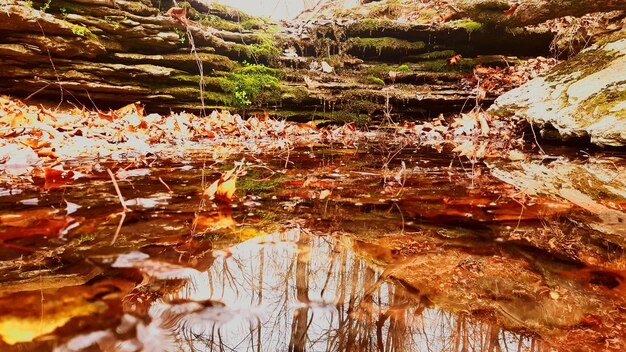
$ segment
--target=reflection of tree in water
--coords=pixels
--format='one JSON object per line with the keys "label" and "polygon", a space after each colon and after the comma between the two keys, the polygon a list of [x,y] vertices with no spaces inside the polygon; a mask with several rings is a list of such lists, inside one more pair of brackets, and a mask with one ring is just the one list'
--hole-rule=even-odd
{"label": "reflection of tree in water", "polygon": [[494,325],[477,321],[464,314],[449,313],[428,307],[428,300],[397,282],[391,281],[350,250],[349,240],[337,241],[328,237],[313,236],[297,229],[280,234],[253,239],[230,249],[232,255],[218,257],[207,271],[161,263],[142,256],[119,258],[114,266],[139,268],[149,277],[152,290],[167,286],[164,281],[185,278],[185,282],[172,292],[160,292],[149,297],[162,297],[151,300],[146,315],[138,319],[126,313],[127,325],[135,325],[136,338],[121,342],[123,334],[116,335],[117,345],[133,343],[147,351],[167,350],[211,351],[538,351],[543,349],[533,339],[521,337],[501,330]]}

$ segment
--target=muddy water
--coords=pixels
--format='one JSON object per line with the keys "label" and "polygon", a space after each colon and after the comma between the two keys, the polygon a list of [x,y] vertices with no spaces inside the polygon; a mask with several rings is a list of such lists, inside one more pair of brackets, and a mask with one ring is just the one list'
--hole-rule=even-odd
{"label": "muddy water", "polygon": [[[0,250],[0,346],[2,351],[509,351],[582,351],[623,350],[626,321],[623,249],[586,225],[597,220],[584,209],[552,197],[530,197],[492,177],[484,167],[465,163],[446,155],[379,147],[295,150],[280,154],[232,157],[217,163],[199,153],[186,161],[178,158],[114,163],[104,160],[78,160],[65,167],[76,171],[73,177],[53,180],[37,179],[0,190],[0,235],[4,245]],[[242,158],[246,164],[232,205],[203,198],[201,191]],[[130,211],[123,213],[107,168],[113,171]]]}

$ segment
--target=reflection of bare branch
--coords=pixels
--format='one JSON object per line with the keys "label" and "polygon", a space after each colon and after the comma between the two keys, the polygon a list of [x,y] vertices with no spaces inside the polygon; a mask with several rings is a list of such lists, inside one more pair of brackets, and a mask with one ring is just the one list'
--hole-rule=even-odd
{"label": "reflection of bare branch", "polygon": [[[387,266],[384,271],[373,268],[340,241],[312,236],[303,230],[269,236],[265,239],[253,239],[230,249],[231,256],[216,257],[208,271],[203,272],[189,267],[158,261],[138,252],[119,257],[113,266],[140,269],[146,277],[142,289],[152,301],[145,310],[134,313],[147,315],[134,323],[137,335],[142,334],[142,338],[156,334],[155,339],[172,350],[235,351],[317,350],[340,351],[474,351],[528,350],[533,340],[517,337],[494,326],[473,320],[468,315],[448,313],[427,307],[428,300],[393,280],[393,273],[408,267],[423,264],[419,256]],[[178,280],[174,288],[175,292],[167,292],[167,280]]]}

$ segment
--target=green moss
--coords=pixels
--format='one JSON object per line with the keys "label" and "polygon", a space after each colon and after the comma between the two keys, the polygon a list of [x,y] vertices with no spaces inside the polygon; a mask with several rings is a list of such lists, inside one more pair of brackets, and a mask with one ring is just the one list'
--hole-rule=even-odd
{"label": "green moss", "polygon": [[626,118],[626,110],[625,108],[615,111],[611,111],[620,104],[624,104],[626,101],[626,81],[621,81],[593,95],[581,103],[579,105],[585,107],[585,111],[587,114],[591,114],[599,116],[613,115],[622,118]]}
{"label": "green moss", "polygon": [[352,96],[348,95],[345,102],[340,104],[340,110],[360,113],[364,113],[371,114],[380,109],[379,104],[368,100],[361,99],[357,96]]}
{"label": "green moss", "polygon": [[257,172],[250,172],[244,177],[238,179],[237,185],[238,189],[242,191],[247,194],[255,194],[253,195],[264,197],[275,193],[276,189],[281,187],[286,180],[284,177],[279,176],[275,176],[268,179],[263,179],[263,175]]}
{"label": "green moss", "polygon": [[603,45],[607,44],[621,40],[626,39],[626,29],[621,30],[602,37],[596,42],[596,45]]}
{"label": "green moss", "polygon": [[425,47],[424,42],[414,42],[390,37],[368,38],[355,37],[357,38],[352,38],[348,41],[349,45],[355,48],[366,49],[374,49],[380,54],[384,51],[414,51],[422,49]]}
{"label": "green moss", "polygon": [[266,35],[258,34],[257,37],[260,42],[247,45],[239,44],[235,44],[233,48],[238,55],[250,60],[252,60],[256,62],[261,61],[271,64],[276,64],[281,53],[281,51],[276,43]]}
{"label": "green moss", "polygon": [[413,59],[422,60],[442,59],[446,59],[455,55],[457,53],[453,50],[444,50],[442,51],[435,51],[422,54],[416,55],[412,57]]}
{"label": "green moss", "polygon": [[183,82],[199,82],[200,76],[198,75],[177,74],[176,74],[169,76],[173,79]]}
{"label": "green moss", "polygon": [[264,28],[265,24],[266,23],[262,20],[258,18],[251,18],[241,22],[241,28],[248,30],[260,29]]}
{"label": "green moss", "polygon": [[226,103],[235,107],[260,106],[272,103],[277,103],[280,99],[281,92],[280,90],[281,72],[277,69],[270,68],[263,65],[255,64],[249,64],[233,71],[222,84],[223,91],[230,94],[230,98]]}
{"label": "green moss", "polygon": [[182,44],[184,44],[186,40],[186,32],[177,28],[173,28],[173,31],[177,34],[179,38],[179,42]]}
{"label": "green moss", "polygon": [[62,20],[63,21],[70,25],[70,28],[73,34],[77,36],[84,37],[91,40],[97,40],[97,36],[90,31],[86,26],[78,24],[73,24],[73,23]]}
{"label": "green moss", "polygon": [[462,59],[460,62],[454,65],[450,65],[447,60],[434,60],[426,62],[422,65],[422,70],[432,72],[471,72],[474,68],[479,62],[473,59]]}
{"label": "green moss", "polygon": [[409,66],[405,64],[398,66],[393,66],[386,64],[380,64],[368,68],[367,71],[368,75],[381,79],[384,79],[388,77],[390,71],[401,72],[410,72],[411,70]]}
{"label": "green moss", "polygon": [[397,18],[402,12],[402,8],[400,0],[386,0],[388,1],[373,2],[369,4],[368,13],[367,17],[372,18],[384,17],[389,18]]}
{"label": "green moss", "polygon": [[360,126],[366,125],[372,120],[368,114],[358,113],[347,111],[336,111],[330,115],[330,120],[335,123],[354,123]]}
{"label": "green moss", "polygon": [[222,105],[228,105],[231,99],[231,95],[229,94],[211,91],[205,91],[204,94],[205,101],[208,103],[212,103]]}
{"label": "green moss", "polygon": [[573,58],[565,61],[559,64],[552,69],[546,79],[547,82],[551,82],[558,81],[567,75],[578,73],[577,79],[581,79],[603,69],[613,62],[618,57],[619,53],[614,51],[604,50],[588,50],[580,53]]}
{"label": "green moss", "polygon": [[310,94],[308,90],[304,87],[290,87],[285,89],[284,93],[281,95],[281,99],[284,100],[289,100],[295,103],[299,103],[303,101],[310,96]]}
{"label": "green moss", "polygon": [[454,28],[460,28],[464,29],[469,33],[471,33],[477,31],[482,31],[484,30],[484,26],[482,23],[478,22],[468,19],[464,19],[460,20],[454,21],[448,23],[447,26]]}
{"label": "green moss", "polygon": [[399,66],[395,69],[399,72],[405,72],[403,73],[409,72],[411,71],[409,66],[405,64]]}
{"label": "green moss", "polygon": [[385,85],[385,82],[381,79],[377,77],[371,76],[367,76],[364,81],[366,82],[364,83],[376,85],[383,86]]}
{"label": "green moss", "polygon": [[344,59],[342,56],[338,55],[330,55],[325,58],[325,60],[331,67],[336,68],[340,68],[344,66]]}
{"label": "green moss", "polygon": [[427,24],[432,23],[438,16],[439,18],[439,13],[437,10],[433,9],[425,9],[420,11],[419,11],[417,16],[414,20],[415,23],[423,24]]}
{"label": "green moss", "polygon": [[83,234],[76,240],[76,244],[79,245],[85,242],[89,242],[93,241],[96,237],[96,234],[92,233],[90,234]]}
{"label": "green moss", "polygon": [[408,26],[386,19],[366,18],[356,22],[349,28],[353,31],[360,32],[367,32],[371,33],[377,31],[391,30],[393,29],[408,30]]}
{"label": "green moss", "polygon": [[[228,83],[228,79],[224,77],[209,76],[205,76],[203,80],[205,89],[208,90],[222,91],[224,85]],[[188,83],[198,84],[201,78],[199,75],[179,74],[175,74],[170,76],[171,79],[175,80],[184,84],[190,84]]]}
{"label": "green moss", "polygon": [[219,30],[233,31],[234,32],[239,31],[240,27],[239,23],[226,20],[218,16],[210,14],[204,14],[197,12],[191,17],[198,22]]}
{"label": "green moss", "polygon": [[210,8],[209,13],[217,15],[221,17],[227,17],[234,20],[239,21],[245,21],[254,17],[247,14],[242,11],[230,6],[214,2],[210,4]]}

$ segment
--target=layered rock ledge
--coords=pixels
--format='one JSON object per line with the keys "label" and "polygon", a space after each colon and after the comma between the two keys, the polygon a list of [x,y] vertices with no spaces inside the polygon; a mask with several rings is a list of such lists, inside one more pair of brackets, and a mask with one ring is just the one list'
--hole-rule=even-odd
{"label": "layered rock ledge", "polygon": [[[286,117],[334,119],[357,121],[390,114],[424,118],[472,108],[475,92],[460,84],[477,63],[486,66],[505,66],[519,61],[516,57],[546,55],[553,35],[545,30],[509,32],[503,29],[488,29],[475,22],[462,20],[438,24],[426,20],[409,24],[386,18],[355,20],[311,21],[300,27],[282,25],[220,5],[197,0],[177,4],[187,10],[183,19],[166,14],[175,4],[171,1],[129,0],[102,0],[28,1],[6,0],[0,7],[0,93],[36,101],[66,102],[104,109],[140,100],[153,111],[180,110],[195,111],[226,106],[241,110],[272,110]],[[460,54],[464,58],[459,64],[449,65],[447,58]],[[486,103],[492,102],[495,96],[486,96]]]}

